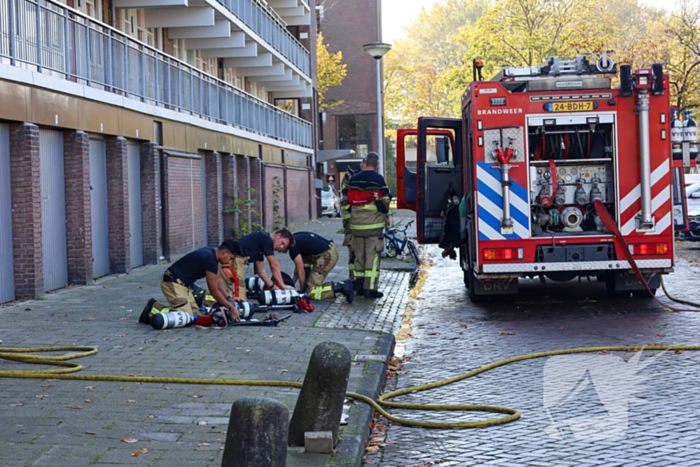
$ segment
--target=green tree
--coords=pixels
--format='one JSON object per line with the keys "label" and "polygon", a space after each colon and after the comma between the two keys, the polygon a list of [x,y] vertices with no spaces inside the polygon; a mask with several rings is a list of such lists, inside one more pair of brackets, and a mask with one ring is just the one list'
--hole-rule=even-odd
{"label": "green tree", "polygon": [[320,32],[317,36],[317,75],[318,85],[317,89],[318,93],[319,108],[322,110],[329,110],[345,101],[337,101],[333,102],[325,100],[325,94],[331,86],[340,86],[347,73],[347,65],[342,63],[342,51],[333,54],[328,51],[327,46],[323,41],[323,36]]}

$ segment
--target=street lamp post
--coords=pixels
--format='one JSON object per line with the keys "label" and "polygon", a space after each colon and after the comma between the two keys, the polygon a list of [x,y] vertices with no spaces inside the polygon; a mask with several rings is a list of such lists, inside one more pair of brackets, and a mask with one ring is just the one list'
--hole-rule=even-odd
{"label": "street lamp post", "polygon": [[377,123],[378,145],[377,153],[379,157],[379,168],[378,172],[383,175],[385,174],[385,159],[384,150],[383,127],[382,89],[381,76],[381,58],[392,49],[392,45],[386,43],[376,42],[363,45],[364,50],[375,59],[376,63],[377,87]]}

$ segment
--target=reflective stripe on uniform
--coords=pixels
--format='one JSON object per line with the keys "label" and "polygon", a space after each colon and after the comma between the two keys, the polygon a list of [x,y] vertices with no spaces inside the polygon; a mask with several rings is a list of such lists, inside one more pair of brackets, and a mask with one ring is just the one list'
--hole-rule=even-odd
{"label": "reflective stripe on uniform", "polygon": [[370,289],[374,291],[375,285],[375,283],[379,275],[378,266],[379,259],[379,255],[375,253],[374,261],[373,259],[372,271],[368,273],[366,271],[365,276],[370,276]]}
{"label": "reflective stripe on uniform", "polygon": [[366,210],[370,210],[377,211],[377,206],[373,204],[365,204],[367,205],[356,206],[356,208]]}
{"label": "reflective stripe on uniform", "polygon": [[321,300],[322,295],[323,293],[328,291],[332,291],[332,285],[330,286],[319,286],[312,288],[311,293],[313,297],[317,300]]}
{"label": "reflective stripe on uniform", "polygon": [[351,214],[349,213],[345,214],[342,217],[343,220],[348,219],[351,217]]}
{"label": "reflective stripe on uniform", "polygon": [[365,276],[365,272],[357,272],[357,270],[354,274],[356,278],[364,277]]}
{"label": "reflective stripe on uniform", "polygon": [[216,301],[214,297],[210,295],[206,295],[205,298],[205,300],[210,301]]}
{"label": "reflective stripe on uniform", "polygon": [[355,267],[354,269],[354,264],[350,263],[348,266],[348,268],[350,271],[354,271]]}
{"label": "reflective stripe on uniform", "polygon": [[371,230],[385,227],[386,223],[382,221],[382,223],[363,225],[354,225],[352,224],[350,225],[351,229],[360,230]]}

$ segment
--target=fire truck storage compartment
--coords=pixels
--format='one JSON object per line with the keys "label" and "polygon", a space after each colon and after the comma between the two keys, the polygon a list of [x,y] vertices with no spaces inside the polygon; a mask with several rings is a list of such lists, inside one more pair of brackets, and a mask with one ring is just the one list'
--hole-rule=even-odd
{"label": "fire truck storage compartment", "polygon": [[531,232],[532,237],[597,235],[608,233],[595,211],[594,200],[600,199],[615,219],[615,179],[615,135],[614,116],[610,114],[583,114],[575,115],[529,118],[528,123],[528,147],[529,157],[532,225]]}
{"label": "fire truck storage compartment", "polygon": [[584,262],[615,260],[614,248],[612,243],[606,243],[604,244],[585,244],[563,245],[537,245],[536,262],[541,263],[568,262]]}

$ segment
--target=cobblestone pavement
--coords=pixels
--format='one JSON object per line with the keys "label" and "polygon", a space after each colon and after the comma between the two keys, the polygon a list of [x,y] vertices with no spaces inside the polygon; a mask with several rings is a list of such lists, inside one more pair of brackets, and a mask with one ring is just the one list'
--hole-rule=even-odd
{"label": "cobblestone pavement", "polygon": [[[252,327],[205,331],[189,328],[161,331],[136,323],[141,310],[151,296],[160,297],[159,279],[166,265],[142,267],[126,275],[108,278],[88,287],[73,287],[47,295],[40,300],[14,304],[0,310],[0,337],[6,347],[30,347],[77,345],[98,347],[100,353],[82,360],[84,374],[132,375],[230,379],[302,381],[313,346],[328,340],[346,345],[353,356],[372,353],[384,328],[390,331],[405,302],[406,273],[390,272],[379,280],[388,297],[378,302],[359,298],[349,306],[344,299],[314,303],[319,313],[298,314],[277,328]],[[285,388],[44,380],[22,379],[0,379],[0,466],[9,467],[30,465],[79,467],[87,465],[220,466],[231,403],[242,396],[266,396],[283,402],[292,413],[299,391]],[[340,220],[320,220],[303,225],[299,230],[312,230],[342,243]],[[333,462],[329,456],[291,452],[288,459],[288,466],[324,466]],[[369,363],[354,362],[348,389],[356,392]],[[333,274],[335,280],[347,277],[347,252],[341,247],[341,259]],[[286,254],[278,256],[284,271],[292,272],[291,262]],[[26,365],[1,361],[2,369],[27,369]],[[127,437],[138,440],[134,445],[121,441]]]}
{"label": "cobblestone pavement", "polygon": [[[391,424],[383,448],[377,455],[368,455],[366,464],[384,467],[495,465],[521,466],[622,465],[635,466],[700,465],[697,386],[700,381],[700,352],[688,351],[680,353],[667,352],[639,373],[649,376],[628,406],[629,415],[626,431],[618,440],[577,439],[567,423],[573,418],[608,415],[595,385],[589,384],[563,404],[544,407],[544,368],[548,358],[513,363],[445,387],[393,399],[412,403],[479,404],[516,408],[522,412],[522,419],[506,425],[464,430],[420,429]],[[586,281],[562,283],[531,281],[521,282],[521,291],[516,302],[496,301],[478,305],[470,303],[457,262],[439,259],[436,247],[422,250],[434,263],[424,269],[408,301],[401,332],[404,339],[406,362],[387,390],[441,380],[499,360],[535,352],[582,347],[661,344],[672,345],[700,345],[700,314],[689,312],[670,312],[648,299],[613,300],[606,297],[603,283]],[[679,241],[676,272],[666,279],[670,294],[698,302],[698,246]],[[396,409],[396,416],[437,421],[469,421],[499,418],[497,414],[418,413]],[[548,436],[547,428],[561,435],[561,440]],[[630,361],[633,353],[615,353]],[[646,352],[641,362],[660,352]]]}

